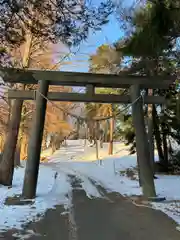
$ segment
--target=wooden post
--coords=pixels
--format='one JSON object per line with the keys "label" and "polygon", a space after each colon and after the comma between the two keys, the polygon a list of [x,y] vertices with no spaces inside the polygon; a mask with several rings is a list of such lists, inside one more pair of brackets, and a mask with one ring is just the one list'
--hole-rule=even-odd
{"label": "wooden post", "polygon": [[110,135],[109,148],[109,152],[108,150],[109,155],[113,155],[113,142],[114,128],[114,118],[111,118],[110,121]]}
{"label": "wooden post", "polygon": [[96,158],[98,161],[99,157],[99,150],[98,137],[98,126],[99,128],[98,124],[100,123],[96,122],[95,124],[94,133],[95,140],[96,152]]}
{"label": "wooden post", "polygon": [[98,161],[99,157],[99,151],[98,142],[97,138],[95,138],[95,142],[96,150],[96,158]]}
{"label": "wooden post", "polygon": [[6,186],[11,186],[12,184],[14,168],[14,159],[16,148],[18,136],[19,129],[21,118],[21,111],[23,103],[23,101],[21,100],[15,100],[13,105],[12,108],[12,112],[11,119],[9,125],[9,131],[7,132],[7,136],[5,141],[3,153],[1,161],[0,170],[0,184],[2,184]]}
{"label": "wooden post", "polygon": [[[31,137],[30,138],[28,148],[28,156],[26,166],[24,182],[22,195],[25,198],[31,199],[35,197],[36,193],[37,181],[38,177],[39,165],[40,161],[41,147],[43,135],[44,126],[46,110],[47,101],[42,95],[37,92],[36,93],[36,109],[34,115],[32,127]],[[39,84],[39,92],[43,94],[45,96],[47,96],[49,84],[48,81],[40,81]]]}
{"label": "wooden post", "polygon": [[84,126],[85,128],[85,133],[84,146],[88,145],[87,144],[88,134],[88,126],[87,121]]}
{"label": "wooden post", "polygon": [[90,84],[86,86],[86,92],[88,96],[93,96],[95,93],[95,87],[91,84]]}
{"label": "wooden post", "polygon": [[145,130],[145,125],[144,120],[142,103],[142,99],[136,100],[139,98],[140,94],[140,89],[138,85],[134,85],[132,86],[131,87],[131,98],[132,102],[134,102],[132,105],[132,111],[133,123],[135,128],[136,138],[136,145],[137,155],[139,163],[140,171],[141,176],[140,177],[142,186],[143,194],[146,197],[156,197],[156,195],[153,176],[152,170],[150,162],[150,158],[149,149],[146,131]]}

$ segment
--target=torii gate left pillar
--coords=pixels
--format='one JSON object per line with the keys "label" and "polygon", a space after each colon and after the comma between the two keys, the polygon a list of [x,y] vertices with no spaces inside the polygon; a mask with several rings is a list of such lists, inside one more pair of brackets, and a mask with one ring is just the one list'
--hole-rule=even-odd
{"label": "torii gate left pillar", "polygon": [[41,146],[43,135],[44,126],[46,111],[47,101],[43,96],[47,97],[49,86],[49,82],[47,81],[39,81],[38,90],[37,92],[36,90],[36,109],[34,113],[30,141],[28,145],[28,157],[26,165],[25,175],[24,180],[22,196],[27,199],[33,199],[36,195],[36,191],[37,183],[39,168],[41,150]]}

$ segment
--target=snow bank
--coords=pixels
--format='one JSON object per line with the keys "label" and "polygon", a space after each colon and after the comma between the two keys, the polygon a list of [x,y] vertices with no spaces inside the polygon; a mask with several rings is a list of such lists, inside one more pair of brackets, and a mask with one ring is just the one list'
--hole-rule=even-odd
{"label": "snow bank", "polygon": [[[63,171],[65,174],[69,173],[74,174],[80,178],[83,182],[83,188],[85,189],[88,196],[98,196],[96,189],[92,187],[92,184],[87,181],[87,178],[93,179],[98,184],[99,184],[108,190],[109,192],[114,191],[118,192],[124,195],[138,195],[142,194],[141,188],[139,186],[138,181],[129,179],[125,176],[120,176],[120,171],[126,170],[128,168],[134,168],[136,165],[136,155],[130,156],[128,154],[127,147],[123,146],[123,144],[115,144],[115,156],[107,157],[107,144],[104,149],[100,149],[100,155],[105,157],[102,162],[102,165],[100,165],[100,161],[96,160],[95,155],[95,150],[91,148],[85,151],[81,155],[80,153],[75,157],[71,157],[70,163],[62,158],[62,156],[59,151],[54,162],[53,155],[51,159],[51,163],[57,163],[54,165],[59,171]],[[158,196],[166,197],[167,201],[163,203],[153,203],[152,206],[153,208],[158,209],[164,212],[178,223],[180,224],[180,193],[179,189],[180,183],[180,176],[171,176],[157,175],[158,179],[155,180],[156,191]],[[155,158],[156,162],[158,160],[157,155]]]}
{"label": "snow bank", "polygon": [[[21,194],[24,174],[24,168],[19,168],[15,170],[13,185],[14,186],[10,189],[0,186],[0,231],[11,228],[22,229],[22,224],[34,220],[36,220],[44,214],[46,210],[53,207],[58,204],[62,204],[66,209],[70,205],[67,195],[72,191],[68,176],[69,174],[76,175],[81,181],[81,185],[89,198],[94,197],[100,197],[101,195],[97,189],[96,184],[103,186],[109,192],[115,191],[125,195],[139,195],[142,193],[138,183],[138,181],[130,179],[120,174],[120,171],[126,170],[128,168],[134,168],[136,165],[136,156],[129,156],[128,153],[127,148],[121,144],[115,144],[114,149],[114,156],[110,157],[107,155],[108,151],[108,144],[102,149],[100,149],[100,155],[104,157],[102,161],[95,159],[95,149],[93,148],[83,146],[83,142],[73,141],[68,141],[68,146],[60,149],[51,157],[49,162],[40,165],[40,172],[37,191],[37,197],[32,205],[14,206],[7,206],[3,204],[7,196],[12,196],[16,194]],[[155,180],[157,194],[161,196],[166,197],[169,202],[165,203],[153,203],[153,207],[161,210],[167,214],[180,224],[180,205],[178,201],[180,198],[180,193],[179,189],[180,183],[180,176],[165,176],[159,175],[157,180]],[[57,178],[54,177],[56,172],[58,172]]]}
{"label": "snow bank", "polygon": [[[52,208],[58,203],[67,205],[67,200],[66,195],[70,189],[70,185],[67,179],[67,176],[62,174],[60,179],[57,178],[55,182],[54,176],[56,172],[50,168],[46,166],[41,165],[40,168],[38,183],[37,192],[37,197],[32,205],[4,205],[5,199],[9,196],[13,196],[19,194],[21,194],[22,190],[23,181],[24,175],[24,168],[15,169],[13,184],[12,188],[8,189],[6,187],[0,186],[0,231],[9,229],[14,228],[21,229],[23,224],[33,220],[36,220],[45,213],[46,210]],[[58,184],[55,183],[58,181]]]}
{"label": "snow bank", "polygon": [[180,183],[180,176],[162,175],[155,175],[159,178],[155,180],[156,185],[156,189],[157,193],[161,196],[166,196],[166,199],[169,200],[180,200],[180,193],[179,189]]}
{"label": "snow bank", "polygon": [[171,176],[157,175],[158,179],[155,180],[156,190],[158,195],[166,197],[167,201],[166,202],[158,203],[154,203],[152,204],[154,208],[162,211],[172,218],[179,224],[180,224],[180,193],[179,189],[180,183],[180,176]]}

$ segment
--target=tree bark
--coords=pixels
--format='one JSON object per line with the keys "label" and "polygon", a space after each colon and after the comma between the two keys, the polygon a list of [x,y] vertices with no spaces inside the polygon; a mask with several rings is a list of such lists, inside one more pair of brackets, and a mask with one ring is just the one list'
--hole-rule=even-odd
{"label": "tree bark", "polygon": [[14,159],[14,167],[16,167],[20,166],[20,154],[21,148],[19,143],[18,141],[16,148]]}
{"label": "tree bark", "polygon": [[165,125],[162,125],[162,129],[163,135],[162,133],[163,137],[162,135],[163,145],[164,155],[163,164],[162,164],[164,169],[162,169],[166,172],[168,172],[168,164],[169,166],[168,157],[168,152],[167,137],[166,130],[164,126]]}
{"label": "tree bark", "polygon": [[164,157],[162,146],[162,141],[160,133],[159,124],[159,119],[157,115],[156,107],[154,105],[153,107],[153,119],[154,131],[156,143],[157,150],[158,152],[159,160],[162,164],[163,163]]}
{"label": "tree bark", "polygon": [[8,117],[8,123],[10,123],[11,116],[12,110],[12,100],[10,99],[8,99],[9,110]]}
{"label": "tree bark", "polygon": [[96,150],[96,158],[98,161],[99,157],[99,153],[98,142],[97,138],[95,138],[95,142]]}
{"label": "tree bark", "polygon": [[109,124],[108,120],[106,120],[105,127],[105,141],[107,144],[108,140],[108,134]]}
{"label": "tree bark", "polygon": [[44,130],[43,138],[42,143],[42,149],[45,150],[47,149],[47,131]]}
{"label": "tree bark", "polygon": [[180,93],[178,92],[177,105],[177,111],[176,109],[177,113],[177,118],[180,119]]}
{"label": "tree bark", "polygon": [[[148,128],[148,134],[147,132],[148,138],[149,149],[150,155],[150,161],[153,173],[153,175],[155,171],[154,169],[155,165],[154,167],[154,140],[153,132],[154,128],[153,123],[153,115],[152,117],[153,106],[152,104],[148,104],[148,118],[147,122]],[[153,90],[151,89],[148,90],[148,95],[151,96],[153,95]]]}
{"label": "tree bark", "polygon": [[112,155],[113,153],[113,140],[114,126],[114,118],[111,118],[110,123],[110,135],[109,150],[109,155]]}
{"label": "tree bark", "polygon": [[[5,135],[6,132],[7,134],[7,129],[5,129],[5,134],[4,131],[2,133],[0,137],[0,153],[2,154],[3,153],[5,138],[6,140]],[[1,159],[0,161],[1,163]]]}
{"label": "tree bark", "polygon": [[22,148],[22,144],[23,130],[21,125],[19,128],[18,138],[16,148],[14,160],[14,165],[15,167],[20,166],[21,152]]}
{"label": "tree bark", "polygon": [[[12,109],[12,114],[9,126],[9,130],[8,135],[5,142],[2,160],[0,166],[0,184],[7,185],[9,186],[12,185],[13,174],[14,170],[14,160],[17,142],[18,138],[18,134],[20,125],[23,102],[22,100],[15,100]],[[27,68],[29,64],[31,45],[32,47],[32,42],[33,36],[31,32],[27,32],[26,37],[26,42],[24,46],[24,51],[23,55],[22,66],[25,68]],[[19,84],[19,89],[20,89],[24,88],[23,84]]]}
{"label": "tree bark", "polygon": [[84,128],[85,133],[84,144],[84,148],[87,144],[88,134],[88,127],[87,123],[85,123]]}
{"label": "tree bark", "polygon": [[9,126],[9,131],[5,142],[3,154],[2,159],[0,166],[0,184],[6,185],[7,186],[11,186],[12,184],[14,168],[14,159],[16,148],[17,141],[18,137],[18,133],[20,124],[21,117],[21,113],[23,102],[22,100],[15,100],[13,105],[12,108],[12,115]]}
{"label": "tree bark", "polygon": [[79,137],[80,129],[80,123],[79,119],[77,119],[77,123],[75,124],[77,124],[76,129],[77,135],[77,139],[79,139],[80,135]]}
{"label": "tree bark", "polygon": [[98,127],[98,122],[96,122],[94,130],[94,136],[95,140],[96,152],[96,159],[99,159],[99,152],[98,139],[98,129],[99,125]]}
{"label": "tree bark", "polygon": [[153,174],[150,161],[150,156],[148,143],[146,130],[145,129],[144,117],[143,113],[142,100],[143,99],[139,98],[140,94],[140,89],[138,85],[133,85],[131,88],[131,101],[133,102],[132,106],[132,110],[133,124],[135,128],[136,138],[136,147],[140,170],[140,179],[141,179],[143,195],[146,197],[155,197],[156,195],[154,181]]}
{"label": "tree bark", "polygon": [[[25,30],[27,31],[26,34],[25,38],[26,40],[24,46],[23,56],[22,60],[22,64],[23,68],[27,68],[29,67],[29,63],[31,52],[32,43],[33,39],[33,35],[31,31],[29,30]],[[22,140],[24,132],[24,128],[23,130],[24,125],[22,123],[22,127],[19,132],[20,134],[19,140],[17,146],[20,149],[17,149],[17,155],[19,150],[20,153],[20,159],[21,157],[21,148]],[[20,86],[19,84],[20,88],[24,89],[25,88],[24,85],[21,84]],[[23,104],[22,103],[21,112],[22,113],[23,108]],[[19,122],[19,126],[20,128],[20,124]]]}

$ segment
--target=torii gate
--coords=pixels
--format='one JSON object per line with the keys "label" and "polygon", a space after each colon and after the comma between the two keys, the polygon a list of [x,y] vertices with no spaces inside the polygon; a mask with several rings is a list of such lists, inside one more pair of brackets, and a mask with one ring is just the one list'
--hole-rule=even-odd
{"label": "torii gate", "polygon": [[[36,110],[34,113],[32,130],[28,146],[28,155],[25,173],[23,191],[23,197],[28,198],[35,198],[37,183],[41,149],[46,109],[47,99],[53,101],[87,102],[114,103],[132,103],[132,111],[133,123],[135,128],[136,138],[136,145],[138,161],[141,172],[141,176],[143,191],[144,195],[148,195],[147,192],[151,192],[151,195],[155,195],[151,186],[154,186],[153,175],[151,168],[150,157],[145,127],[143,112],[143,103],[150,104],[164,104],[166,101],[165,97],[159,96],[145,96],[142,100],[140,92],[141,89],[168,89],[174,82],[175,78],[171,76],[151,77],[124,74],[112,75],[85,73],[52,71],[16,69],[4,68],[3,71],[9,74],[8,82],[14,83],[31,84],[38,84],[38,91],[33,91],[9,90],[8,95],[9,99],[34,100],[36,101]],[[81,86],[86,87],[86,93],[76,93],[54,92],[48,92],[49,85],[74,86]],[[95,88],[99,87],[108,88],[130,88],[130,95],[100,94],[95,94]],[[150,167],[148,169],[143,167],[145,165]]]}

